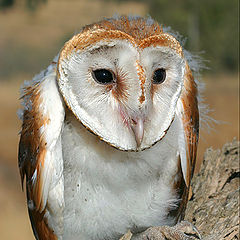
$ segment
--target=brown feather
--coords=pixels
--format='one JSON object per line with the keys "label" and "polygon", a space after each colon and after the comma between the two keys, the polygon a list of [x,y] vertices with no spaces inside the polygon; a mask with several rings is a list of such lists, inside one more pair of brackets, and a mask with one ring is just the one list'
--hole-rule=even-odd
{"label": "brown feather", "polygon": [[163,33],[163,31],[162,26],[157,23],[158,22],[152,21],[151,23],[147,23],[146,19],[144,18],[132,18],[131,20],[126,16],[121,16],[120,18],[112,19],[107,19],[97,23],[89,25],[85,27],[84,26],[83,32],[91,30],[95,28],[95,29],[116,30],[126,33],[126,34],[131,36],[135,39],[139,41],[140,41],[153,35],[158,35]]}
{"label": "brown feather", "polygon": [[198,95],[197,87],[193,76],[188,64],[186,64],[186,70],[184,80],[184,86],[183,91],[181,96],[181,100],[183,105],[184,112],[183,113],[183,122],[185,133],[185,137],[187,144],[187,157],[188,161],[187,182],[188,186],[193,175],[195,166],[197,151],[198,140],[199,134],[199,115],[197,95]]}
{"label": "brown feather", "polygon": [[183,56],[182,48],[179,42],[171,35],[163,32],[162,28],[157,22],[153,22],[150,24],[147,23],[146,19],[142,18],[138,18],[130,20],[125,16],[118,19],[105,20],[85,27],[81,32],[65,43],[60,55],[60,63],[62,59],[68,58],[73,51],[82,50],[100,41],[117,39],[118,40],[125,40],[129,41],[132,45],[143,49],[147,47],[154,46],[164,46],[172,48],[175,51],[181,56]]}
{"label": "brown feather", "polygon": [[173,188],[178,195],[178,198],[181,199],[177,208],[173,210],[170,211],[170,215],[174,217],[176,219],[176,223],[180,221],[184,218],[184,215],[186,207],[188,200],[187,194],[188,189],[186,186],[183,175],[181,165],[181,160],[179,155],[178,164],[178,169],[176,174],[173,179]]}
{"label": "brown feather", "polygon": [[178,170],[177,174],[178,176],[178,181],[174,182],[173,188],[178,192],[181,201],[177,209],[170,214],[176,215],[178,220],[184,219],[184,214],[189,197],[190,187],[190,182],[193,175],[196,159],[197,149],[199,130],[199,117],[197,95],[197,87],[195,82],[191,71],[187,63],[186,68],[184,79],[184,87],[181,95],[181,99],[183,106],[184,111],[183,112],[183,121],[186,143],[187,152],[186,150],[187,158],[187,169],[186,181],[185,183],[181,167],[181,161],[179,156],[178,166]]}
{"label": "brown feather", "polygon": [[[34,205],[33,209],[29,209],[29,213],[31,221],[32,226],[35,234],[39,240],[48,239],[57,239],[52,230],[48,228],[46,220],[43,216],[44,216],[45,210],[42,205],[42,183],[43,181],[41,172],[44,165],[45,156],[46,152],[46,146],[47,144],[44,138],[40,132],[40,127],[45,126],[49,123],[49,118],[41,113],[39,107],[42,101],[40,94],[40,85],[41,84],[37,83],[33,86],[25,88],[25,93],[22,98],[28,99],[28,103],[32,103],[28,110],[25,109],[23,119],[22,129],[21,134],[19,146],[19,155],[18,153],[19,166],[22,184],[26,175],[26,185],[28,201],[32,201]],[[37,174],[35,179],[33,182],[33,175],[37,170]]]}
{"label": "brown feather", "polygon": [[141,89],[142,93],[140,97],[139,98],[139,102],[142,104],[145,100],[145,89],[144,85],[146,80],[146,78],[144,70],[139,61],[140,60],[136,60],[136,64],[137,72],[140,82]]}

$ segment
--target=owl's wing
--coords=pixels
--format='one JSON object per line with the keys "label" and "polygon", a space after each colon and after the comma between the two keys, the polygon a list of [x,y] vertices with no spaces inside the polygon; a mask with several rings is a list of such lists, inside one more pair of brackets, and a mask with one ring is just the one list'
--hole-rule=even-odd
{"label": "owl's wing", "polygon": [[[23,90],[23,96],[22,96],[24,108],[22,115],[23,120],[19,148],[18,160],[22,184],[26,175],[26,187],[29,213],[34,233],[37,239],[58,239],[51,228],[57,229],[57,232],[61,232],[62,212],[64,203],[63,186],[63,165],[61,145],[61,131],[64,119],[64,108],[58,90],[56,83],[56,64],[54,61],[46,71],[42,72],[33,79],[31,83],[27,83]],[[55,214],[57,217],[51,219],[51,214]]]}
{"label": "owl's wing", "polygon": [[178,191],[182,200],[179,206],[178,213],[178,218],[183,217],[187,202],[190,188],[190,182],[193,175],[195,166],[197,150],[198,139],[199,131],[199,116],[197,94],[197,87],[195,82],[191,71],[188,65],[186,63],[184,80],[184,84],[180,99],[178,103],[178,109],[177,114],[180,119],[180,122],[182,130],[182,136],[179,137],[179,153],[180,151],[179,162],[178,175],[180,176],[175,184],[175,187]]}
{"label": "owl's wing", "polygon": [[199,115],[198,104],[197,93],[198,95],[197,87],[195,82],[191,71],[187,63],[185,72],[184,83],[183,91],[181,95],[181,100],[183,112],[182,113],[182,121],[184,132],[185,141],[185,145],[186,153],[181,155],[187,156],[185,157],[181,156],[181,163],[187,167],[184,171],[184,177],[187,187],[189,187],[191,179],[193,175],[195,167],[196,158],[198,141],[199,133]]}

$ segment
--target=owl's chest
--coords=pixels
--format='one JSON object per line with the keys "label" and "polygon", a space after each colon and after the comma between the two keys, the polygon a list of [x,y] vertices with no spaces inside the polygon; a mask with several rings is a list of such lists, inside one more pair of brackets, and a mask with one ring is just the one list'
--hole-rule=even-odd
{"label": "owl's chest", "polygon": [[177,163],[176,159],[178,155],[177,146],[171,145],[171,149],[166,148],[168,144],[162,143],[142,152],[130,153],[117,150],[101,141],[95,136],[89,133],[85,128],[78,124],[67,124],[64,129],[62,136],[64,167],[64,199],[65,203],[64,214],[64,239],[78,239],[80,235],[82,239],[116,239],[129,229],[133,231],[139,231],[149,226],[167,224],[172,224],[174,220],[168,217],[169,210],[174,208],[177,203],[177,197],[172,188],[173,179],[177,169]]}

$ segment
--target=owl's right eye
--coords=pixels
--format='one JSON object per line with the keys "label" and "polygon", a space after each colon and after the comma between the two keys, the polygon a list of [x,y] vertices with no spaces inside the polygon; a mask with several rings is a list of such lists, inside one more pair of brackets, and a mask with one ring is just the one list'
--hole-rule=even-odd
{"label": "owl's right eye", "polygon": [[115,77],[114,73],[106,69],[97,69],[92,72],[93,77],[96,82],[102,84],[109,84],[114,82],[115,81]]}

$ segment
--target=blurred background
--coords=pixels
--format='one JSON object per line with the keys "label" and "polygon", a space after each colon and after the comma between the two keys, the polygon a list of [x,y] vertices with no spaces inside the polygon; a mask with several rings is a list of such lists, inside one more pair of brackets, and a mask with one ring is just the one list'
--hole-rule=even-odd
{"label": "blurred background", "polygon": [[238,11],[239,0],[200,0],[187,0],[183,1],[177,0],[148,0],[144,1],[102,0],[0,0],[0,135],[0,239],[13,240],[17,239],[22,240],[34,239],[27,214],[25,195],[21,190],[20,179],[17,164],[17,146],[19,138],[18,134],[21,124],[16,115],[17,110],[20,106],[19,101],[19,88],[23,81],[31,79],[34,75],[46,67],[66,41],[75,33],[79,32],[82,26],[100,20],[104,17],[110,17],[116,14],[127,14],[145,16],[150,15],[160,23],[170,27],[181,34],[185,43],[185,48],[205,59],[204,63],[207,68],[201,72],[201,80],[205,85],[204,97],[206,102],[212,110],[208,115],[219,122],[211,125],[211,132],[203,129],[200,133],[200,140],[198,158],[198,169],[204,153],[207,147],[219,148],[226,142],[238,137],[239,81],[238,83],[239,33],[238,24],[239,20]]}

